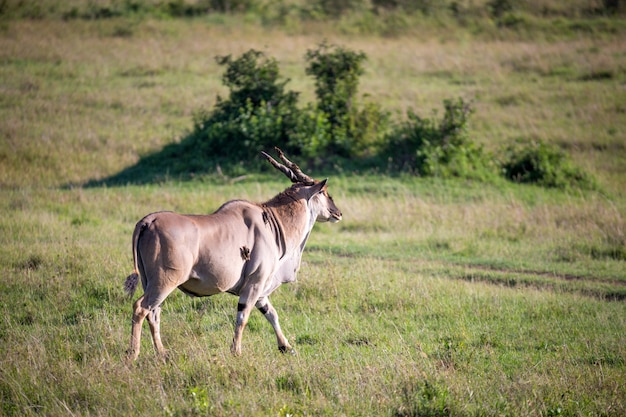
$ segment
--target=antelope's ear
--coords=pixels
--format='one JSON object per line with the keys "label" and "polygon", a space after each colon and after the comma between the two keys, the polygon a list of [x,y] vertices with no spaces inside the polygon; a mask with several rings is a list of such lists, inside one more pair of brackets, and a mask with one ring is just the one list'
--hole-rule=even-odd
{"label": "antelope's ear", "polygon": [[323,180],[311,186],[310,186],[309,190],[310,196],[311,197],[323,191],[324,188],[328,180],[327,178]]}

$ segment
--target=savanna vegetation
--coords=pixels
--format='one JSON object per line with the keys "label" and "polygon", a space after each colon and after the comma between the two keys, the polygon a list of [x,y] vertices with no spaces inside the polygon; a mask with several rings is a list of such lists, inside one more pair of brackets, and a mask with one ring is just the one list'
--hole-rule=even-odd
{"label": "savanna vegetation", "polygon": [[[622,1],[363,1],[61,1],[24,2],[0,1],[0,340],[0,415],[189,415],[616,416],[626,415],[626,187],[626,27]],[[163,364],[151,350],[149,334],[144,335],[139,362],[128,366],[123,359],[129,340],[132,301],[123,294],[122,281],[132,270],[130,238],[136,220],[154,210],[209,213],[230,198],[264,201],[288,186],[283,177],[265,166],[257,151],[279,144],[315,178],[329,177],[329,189],[345,217],[340,224],[315,226],[297,283],[279,288],[272,297],[286,334],[298,352],[295,357],[278,353],[270,325],[255,311],[244,334],[242,357],[232,357],[229,350],[238,299],[227,295],[198,299],[175,293],[164,304],[162,335],[171,357]]]}

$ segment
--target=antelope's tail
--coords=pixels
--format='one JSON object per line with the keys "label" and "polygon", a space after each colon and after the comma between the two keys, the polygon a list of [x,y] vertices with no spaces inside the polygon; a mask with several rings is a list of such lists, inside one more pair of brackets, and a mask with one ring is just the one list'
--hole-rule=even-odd
{"label": "antelope's tail", "polygon": [[132,297],[136,290],[138,285],[139,279],[138,256],[138,242],[142,232],[148,224],[143,220],[138,222],[134,230],[132,241],[133,256],[134,268],[134,272],[127,277],[124,283],[124,291],[129,295],[127,296]]}
{"label": "antelope's tail", "polygon": [[138,285],[139,280],[139,276],[138,272],[133,272],[133,273],[129,275],[126,279],[124,283],[124,290],[129,297],[132,297],[135,292]]}

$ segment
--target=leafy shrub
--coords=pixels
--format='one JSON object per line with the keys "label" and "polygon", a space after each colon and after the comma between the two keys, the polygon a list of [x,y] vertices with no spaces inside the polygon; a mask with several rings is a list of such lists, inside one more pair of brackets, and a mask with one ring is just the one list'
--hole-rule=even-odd
{"label": "leafy shrub", "polygon": [[[425,176],[456,177],[480,180],[490,180],[496,177],[498,167],[482,147],[471,140],[468,134],[468,122],[473,110],[469,103],[460,98],[443,100],[444,113],[439,119],[435,111],[431,117],[423,118],[410,109],[405,120],[392,124],[390,115],[374,102],[359,106],[355,98],[365,54],[322,43],[317,50],[307,51],[307,74],[314,76],[318,102],[298,108],[298,93],[285,89],[289,80],[281,78],[276,60],[252,49],[235,59],[230,56],[217,57],[217,62],[226,68],[221,81],[230,89],[228,98],[218,97],[213,111],[200,111],[195,116],[193,132],[179,143],[169,144],[161,152],[144,157],[136,169],[120,174],[120,180],[139,172],[164,172],[168,175],[188,175],[223,165],[229,175],[238,175],[245,160],[247,169],[264,165],[257,154],[278,145],[293,156],[303,156],[310,162],[326,165],[343,165],[358,169],[369,166],[378,169],[386,167],[388,171],[403,171]],[[499,168],[509,180],[562,188],[572,186],[594,188],[593,179],[574,166],[558,149],[539,142],[509,147]]]}
{"label": "leafy shrub", "polygon": [[230,161],[252,160],[257,156],[259,151],[277,146],[290,150],[290,136],[297,131],[302,117],[300,111],[297,107],[298,94],[284,89],[289,80],[281,79],[276,60],[265,56],[262,52],[250,50],[237,59],[228,56],[216,58],[219,64],[227,67],[223,77],[223,82],[231,91],[227,100],[218,96],[213,113],[201,112],[196,115],[195,127],[193,135],[196,140],[194,146],[205,158],[214,159],[226,158]]}
{"label": "leafy shrub", "polygon": [[281,80],[277,61],[273,58],[268,58],[261,52],[251,49],[234,61],[230,55],[216,58],[218,64],[227,67],[222,79],[224,85],[230,88],[230,95],[227,101],[218,96],[216,107],[216,115],[222,115],[229,119],[232,112],[247,105],[249,100],[253,107],[257,108],[263,105],[276,107],[286,103],[290,105],[297,101],[297,92],[285,92],[285,87],[289,80]]}
{"label": "leafy shrub", "polygon": [[324,138],[324,148],[313,147],[317,152],[322,151],[326,153],[343,157],[363,156],[373,152],[389,121],[389,114],[373,103],[366,104],[363,109],[359,109],[355,99],[358,88],[358,79],[365,72],[362,65],[367,56],[362,52],[356,52],[322,42],[316,50],[308,50],[305,57],[308,62],[306,73],[315,77],[315,84],[317,100],[317,120],[326,119],[325,128],[328,129]]}
{"label": "leafy shrub", "polygon": [[201,15],[206,12],[206,8],[199,4],[189,4],[184,1],[186,0],[170,0],[165,2],[160,5],[161,13],[167,16],[178,17],[189,17]]}
{"label": "leafy shrub", "polygon": [[321,17],[328,17],[335,18],[349,12],[356,11],[365,8],[366,4],[365,0],[314,0],[312,3],[313,8],[318,12],[315,14]]}
{"label": "leafy shrub", "polygon": [[421,12],[425,15],[431,14],[442,2],[435,0],[372,0],[372,5],[376,8],[381,8],[391,10],[401,9],[403,11],[409,13]]}
{"label": "leafy shrub", "polygon": [[523,13],[515,13],[506,13],[501,17],[497,19],[496,24],[499,28],[505,28],[518,31],[530,30],[534,27],[534,23],[532,19],[527,15]]}
{"label": "leafy shrub", "polygon": [[[384,33],[414,32],[415,26],[422,24],[422,16],[449,16],[455,18],[464,25],[469,21],[479,25],[486,16],[498,22],[508,14],[521,12],[537,18],[552,18],[558,16],[570,18],[583,18],[590,21],[598,17],[622,17],[626,12],[626,7],[623,0],[592,0],[571,2],[538,0],[521,1],[507,0],[462,1],[458,0],[350,0],[275,1],[253,0],[154,0],[148,1],[134,0],[44,1],[2,0],[0,4],[0,17],[8,18],[44,19],[61,15],[65,19],[106,19],[116,17],[183,17],[205,16],[220,13],[253,16],[268,24],[294,28],[304,20],[342,20],[357,17],[352,23],[343,21],[340,27],[351,31],[358,30],[362,33],[369,28],[374,29],[374,33],[381,33],[380,23],[372,19],[395,15],[394,19],[401,23],[407,20],[397,19],[400,15],[409,21],[402,27],[392,27],[391,22],[383,23]],[[357,16],[369,16],[367,25]],[[510,24],[515,21],[509,18],[504,20]]]}
{"label": "leafy shrub", "polygon": [[493,18],[497,19],[501,18],[504,14],[512,11],[513,9],[512,0],[489,0],[486,5],[489,15]]}
{"label": "leafy shrub", "polygon": [[256,0],[206,0],[203,2],[208,3],[209,9],[215,11],[228,13],[235,12],[245,12],[250,10],[254,8],[256,4]]}
{"label": "leafy shrub", "polygon": [[595,183],[592,177],[574,165],[564,152],[555,146],[547,144],[541,141],[519,141],[507,147],[504,156],[502,164],[502,172],[507,179],[521,183],[532,183],[547,187],[562,188],[578,187],[591,189],[595,188]]}
{"label": "leafy shrub", "polygon": [[262,52],[250,50],[234,60],[231,56],[218,57],[217,62],[227,68],[221,80],[231,90],[227,99],[218,96],[215,108],[210,112],[200,112],[196,114],[194,131],[189,149],[193,151],[198,167],[203,159],[233,163],[244,160],[253,160],[260,150],[279,146],[294,155],[304,155],[311,158],[359,157],[375,153],[385,128],[388,124],[389,114],[382,111],[377,104],[368,104],[359,109],[354,98],[358,85],[358,76],[363,73],[362,65],[365,55],[337,47],[331,47],[324,43],[317,50],[308,50],[306,57],[309,62],[307,74],[315,76],[318,102],[315,106],[310,104],[302,109],[298,108],[298,94],[285,89],[289,80],[281,78],[276,60],[265,56]]}
{"label": "leafy shrub", "polygon": [[469,139],[467,132],[467,123],[472,111],[471,105],[460,98],[456,100],[444,100],[443,104],[445,111],[442,118],[438,120],[435,115],[430,118],[422,118],[410,109],[407,114],[407,120],[401,123],[397,129],[393,132],[387,143],[387,155],[393,167],[397,169],[410,171],[426,176],[475,178],[476,179],[486,179],[493,176],[495,172],[487,155],[482,148]]}
{"label": "leafy shrub", "polygon": [[324,42],[315,50],[307,50],[305,57],[309,63],[306,69],[306,74],[314,76],[319,109],[329,115],[332,126],[342,125],[343,117],[349,113],[358,87],[358,79],[364,72],[362,65],[367,56],[362,52],[358,53],[336,46],[331,46]]}

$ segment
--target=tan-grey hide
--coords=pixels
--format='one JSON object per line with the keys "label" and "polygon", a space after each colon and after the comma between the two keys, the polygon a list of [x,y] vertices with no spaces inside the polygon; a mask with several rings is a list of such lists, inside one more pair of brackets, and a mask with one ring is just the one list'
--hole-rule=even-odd
{"label": "tan-grey hide", "polygon": [[315,221],[338,222],[343,216],[327,192],[326,180],[318,181],[306,176],[277,149],[279,155],[285,165],[277,162],[267,154],[263,153],[270,163],[290,178],[294,184],[267,202],[259,204],[241,200],[228,201],[211,215],[184,215],[171,212],[160,212],[149,214],[137,223],[132,238],[135,272],[128,277],[125,284],[128,294],[133,294],[140,278],[145,293],[134,303],[130,348],[127,357],[133,361],[139,354],[142,322],[147,317],[155,348],[159,354],[166,355],[160,336],[160,321],[161,305],[167,296],[177,288],[192,296],[209,296],[224,292],[239,296],[235,330],[231,351],[238,356],[241,352],[242,332],[255,305],[272,325],[276,335],[279,349],[284,352],[293,350],[281,330],[277,314],[269,299],[270,294],[283,283],[294,281],[300,265],[301,255]]}

